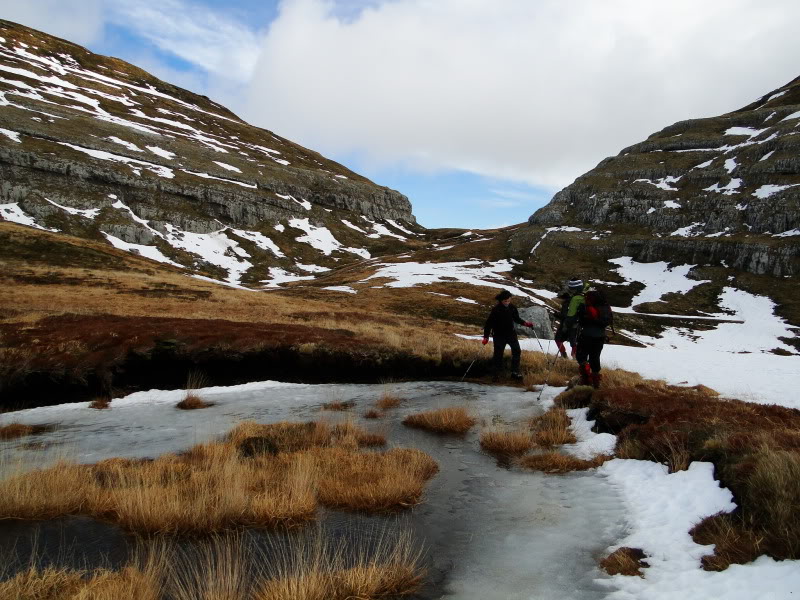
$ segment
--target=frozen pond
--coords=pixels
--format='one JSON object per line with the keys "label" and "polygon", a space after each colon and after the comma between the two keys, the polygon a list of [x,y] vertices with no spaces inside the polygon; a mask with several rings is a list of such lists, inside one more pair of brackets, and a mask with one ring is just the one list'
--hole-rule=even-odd
{"label": "frozen pond", "polygon": [[[45,407],[0,416],[0,423],[57,424],[56,431],[3,444],[6,458],[16,456],[39,462],[50,453],[62,454],[83,462],[93,462],[110,457],[151,457],[180,450],[228,432],[239,421],[251,419],[261,422],[352,419],[366,428],[386,434],[389,446],[418,447],[439,462],[440,473],[429,482],[423,504],[397,517],[367,517],[327,511],[321,513],[325,528],[335,531],[370,523],[389,528],[409,528],[425,549],[429,580],[417,598],[537,600],[601,599],[610,591],[594,580],[607,578],[597,567],[597,561],[624,532],[624,509],[616,492],[604,477],[591,473],[550,476],[501,465],[480,449],[478,439],[482,426],[521,422],[543,411],[534,394],[517,388],[436,382],[418,382],[375,385],[300,385],[267,383],[201,390],[198,394],[215,405],[205,410],[179,411],[174,406],[184,392],[145,392],[112,401],[111,410],[92,410],[84,404]],[[453,405],[468,406],[480,423],[464,438],[437,435],[403,426],[400,421],[408,414]],[[57,539],[68,546],[76,534],[96,536],[96,546],[112,557],[120,540],[100,541],[107,526],[95,529],[73,519],[61,524],[43,524],[42,538]],[[361,417],[386,391],[406,400],[377,421]],[[0,523],[5,548],[14,541],[21,552],[32,527]],[[321,411],[322,403],[353,400],[356,407],[346,412]],[[546,390],[541,402],[551,399],[560,389]],[[30,439],[47,446],[43,449],[31,449]]]}

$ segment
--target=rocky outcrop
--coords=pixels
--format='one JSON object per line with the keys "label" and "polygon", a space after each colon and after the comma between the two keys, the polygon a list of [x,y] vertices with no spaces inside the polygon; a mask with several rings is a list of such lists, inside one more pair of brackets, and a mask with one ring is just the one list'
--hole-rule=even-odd
{"label": "rocky outcrop", "polygon": [[622,227],[639,231],[637,243],[624,251],[646,261],[677,260],[678,255],[693,263],[723,264],[752,273],[784,276],[799,273],[797,241],[800,237],[800,77],[744,108],[719,117],[681,121],[606,159],[553,197],[550,203],[529,217],[530,225],[592,227]]}
{"label": "rocky outcrop", "polygon": [[719,117],[679,122],[605,160],[554,196],[551,202],[531,216],[529,223],[543,225],[596,225],[621,223],[638,225],[662,234],[687,237],[715,235],[728,236],[751,233],[778,234],[800,228],[800,102],[800,78],[745,108]]}

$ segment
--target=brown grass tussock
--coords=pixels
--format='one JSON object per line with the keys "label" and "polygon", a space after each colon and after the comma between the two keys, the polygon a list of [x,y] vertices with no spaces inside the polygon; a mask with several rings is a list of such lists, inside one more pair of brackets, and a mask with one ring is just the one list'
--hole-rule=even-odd
{"label": "brown grass tussock", "polygon": [[531,434],[529,431],[510,431],[495,429],[483,431],[480,438],[480,445],[485,451],[502,456],[515,456],[524,454],[534,447],[535,443]]}
{"label": "brown grass tussock", "polygon": [[644,577],[642,570],[650,565],[645,561],[646,555],[642,550],[637,548],[621,547],[616,550],[600,561],[600,567],[610,575],[615,575],[619,574],[629,576],[635,576]]}
{"label": "brown grass tussock", "polygon": [[575,471],[582,471],[597,467],[614,457],[606,455],[599,455],[589,460],[580,459],[567,455],[556,452],[548,452],[546,453],[527,455],[519,459],[519,464],[526,468],[552,474],[562,474]]}
{"label": "brown grass tussock", "polygon": [[476,420],[473,418],[465,407],[447,407],[445,408],[427,411],[421,413],[410,415],[404,419],[403,424],[412,427],[419,428],[438,433],[446,433],[463,435],[476,424]]}
{"label": "brown grass tussock", "polygon": [[575,443],[577,440],[570,428],[571,421],[564,408],[554,407],[543,414],[530,419],[530,426],[533,431],[533,438],[537,445],[546,448],[550,448],[559,445]]}

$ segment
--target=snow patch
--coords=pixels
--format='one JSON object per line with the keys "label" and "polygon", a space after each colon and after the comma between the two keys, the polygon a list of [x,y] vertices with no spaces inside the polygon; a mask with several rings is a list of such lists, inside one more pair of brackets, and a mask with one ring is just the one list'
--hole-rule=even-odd
{"label": "snow patch", "polygon": [[666,293],[678,293],[685,294],[696,286],[708,282],[688,279],[687,275],[696,265],[681,265],[670,268],[667,262],[640,263],[634,261],[631,257],[621,257],[607,261],[619,266],[614,270],[628,282],[640,282],[646,286],[631,302],[631,307],[644,303],[659,301]]}
{"label": "snow patch", "polygon": [[341,249],[342,245],[332,234],[326,227],[318,227],[311,224],[308,218],[294,218],[289,220],[289,225],[294,228],[304,231],[305,235],[296,238],[296,241],[308,244],[328,256],[335,251]]}
{"label": "snow patch", "polygon": [[242,173],[242,171],[238,168],[229,164],[217,161],[211,161],[213,162],[224,169],[234,172],[238,173]]}
{"label": "snow patch", "polygon": [[9,203],[5,204],[0,204],[0,217],[7,221],[32,227],[37,229],[54,232],[60,231],[57,229],[51,229],[38,225],[33,218],[22,210],[18,203]]}
{"label": "snow patch", "polygon": [[343,292],[352,294],[356,294],[358,291],[348,286],[341,285],[343,286],[330,286],[322,288],[323,289],[333,291]]}
{"label": "snow patch", "polygon": [[799,184],[779,185],[767,184],[769,185],[764,185],[758,188],[752,195],[760,199],[765,199],[777,193],[790,188],[797,187]]}
{"label": "snow patch", "polygon": [[156,146],[145,146],[149,151],[163,158],[171,160],[175,157],[175,154]]}
{"label": "snow patch", "polygon": [[8,138],[17,143],[22,143],[20,138],[20,134],[17,132],[2,128],[0,128],[0,134]]}

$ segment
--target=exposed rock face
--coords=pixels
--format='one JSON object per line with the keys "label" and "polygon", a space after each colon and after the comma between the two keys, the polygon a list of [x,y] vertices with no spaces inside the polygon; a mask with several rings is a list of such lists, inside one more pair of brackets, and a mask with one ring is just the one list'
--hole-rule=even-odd
{"label": "exposed rock face", "polygon": [[[324,257],[338,252],[337,260],[370,256],[367,247],[383,234],[399,238],[419,230],[408,199],[400,193],[378,185],[340,165],[271,132],[251,126],[207,98],[170,85],[123,61],[93,54],[80,46],[0,19],[0,217],[80,236],[108,239],[120,247],[129,244],[158,247],[160,253],[192,269],[198,254],[188,243],[180,244],[184,233],[238,235],[256,244],[245,252],[221,240],[227,248],[213,264],[223,268],[225,253],[293,271],[295,264],[281,259],[294,252],[299,233]],[[159,258],[150,248],[137,249]],[[286,227],[301,228],[293,236]],[[343,220],[361,225],[343,226]]]}
{"label": "exposed rock face", "polygon": [[642,240],[641,254],[653,260],[667,258],[672,251],[696,253],[754,273],[794,274],[798,258],[797,242],[800,237],[800,82],[800,77],[746,107],[718,117],[679,122],[605,160],[554,196],[551,202],[529,218],[530,225],[614,226],[618,224],[637,227],[658,239]]}

